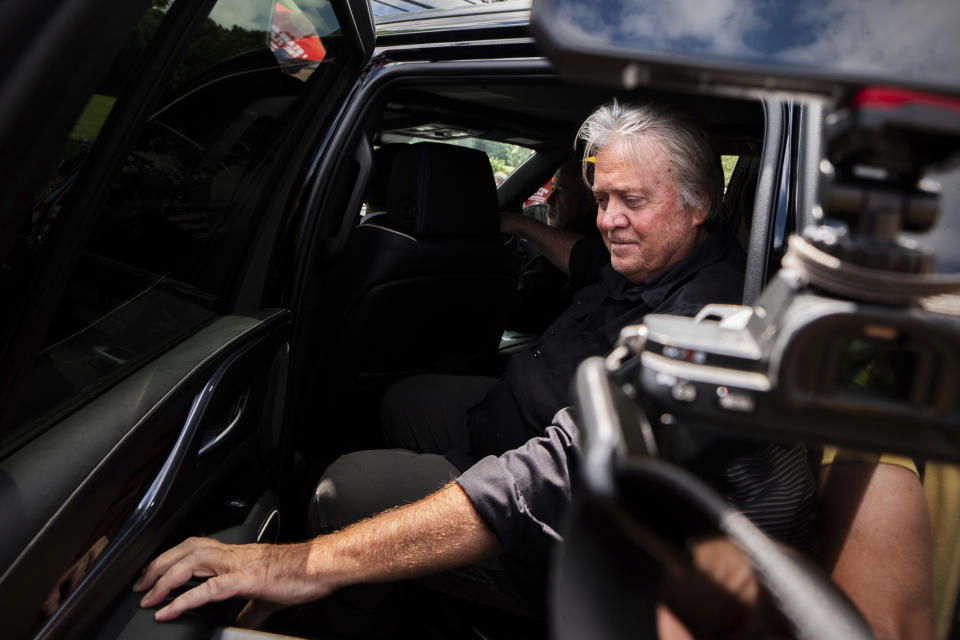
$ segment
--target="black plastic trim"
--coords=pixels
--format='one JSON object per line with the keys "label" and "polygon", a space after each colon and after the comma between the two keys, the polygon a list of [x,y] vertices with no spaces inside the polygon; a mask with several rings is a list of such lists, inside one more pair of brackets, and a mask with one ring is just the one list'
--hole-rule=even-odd
{"label": "black plastic trim", "polygon": [[[7,605],[0,612],[0,625],[11,638],[21,637],[30,617],[66,565],[87,547],[88,537],[111,502],[117,483],[128,483],[144,463],[146,452],[162,446],[177,434],[165,428],[197,389],[222,361],[237,356],[270,335],[279,348],[285,338],[290,312],[272,309],[254,317],[223,317],[120,383],[115,389],[95,400],[0,463],[0,510],[5,526],[0,534],[3,573],[0,577],[0,596]],[[62,611],[48,622],[44,637],[52,637],[85,611]],[[225,451],[204,466],[212,479],[215,467],[232,454]],[[148,553],[149,549],[136,547],[133,555]],[[172,526],[172,516],[161,528]],[[95,574],[87,579],[102,583]],[[83,595],[89,604],[89,592]]]}
{"label": "black plastic trim", "polygon": [[780,181],[784,148],[787,133],[785,122],[785,104],[772,100],[764,100],[765,128],[764,140],[751,228],[746,267],[743,304],[752,305],[758,298],[764,285],[767,267],[767,250],[777,203],[777,191]]}

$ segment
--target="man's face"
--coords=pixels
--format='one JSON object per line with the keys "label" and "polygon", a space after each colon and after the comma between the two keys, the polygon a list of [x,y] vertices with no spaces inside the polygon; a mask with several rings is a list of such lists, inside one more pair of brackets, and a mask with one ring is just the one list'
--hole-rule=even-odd
{"label": "man's face", "polygon": [[610,252],[612,267],[634,283],[641,283],[682,259],[696,246],[698,227],[705,221],[708,211],[678,208],[677,191],[671,168],[659,146],[643,138],[639,146],[644,159],[642,171],[620,143],[614,143],[596,154],[593,192],[598,202],[597,225]]}
{"label": "man's face", "polygon": [[556,228],[564,229],[582,215],[589,214],[592,207],[592,196],[580,175],[578,167],[573,164],[565,164],[557,172],[554,178],[552,191],[546,202],[548,209],[546,217],[549,225]]}

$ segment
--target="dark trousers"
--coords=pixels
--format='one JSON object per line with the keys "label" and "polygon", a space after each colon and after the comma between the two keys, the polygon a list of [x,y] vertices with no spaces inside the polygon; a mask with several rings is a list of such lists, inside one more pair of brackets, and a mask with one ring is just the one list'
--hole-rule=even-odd
{"label": "dark trousers", "polygon": [[432,453],[445,455],[463,471],[474,461],[467,457],[470,451],[470,435],[468,427],[468,411],[480,402],[497,382],[496,378],[480,376],[418,375],[398,381],[385,393],[381,407],[381,417],[384,439],[388,446],[407,449],[420,453]]}

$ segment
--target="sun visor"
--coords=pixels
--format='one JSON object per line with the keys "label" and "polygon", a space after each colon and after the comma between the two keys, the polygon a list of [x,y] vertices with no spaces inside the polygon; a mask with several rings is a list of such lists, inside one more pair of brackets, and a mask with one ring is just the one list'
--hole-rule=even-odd
{"label": "sun visor", "polygon": [[562,73],[589,82],[629,89],[651,86],[726,95],[789,94],[838,99],[868,85],[894,86],[956,96],[960,94],[960,3],[955,0],[916,0],[907,3],[888,0],[814,0],[796,3],[749,0],[534,0],[531,21],[536,40]]}

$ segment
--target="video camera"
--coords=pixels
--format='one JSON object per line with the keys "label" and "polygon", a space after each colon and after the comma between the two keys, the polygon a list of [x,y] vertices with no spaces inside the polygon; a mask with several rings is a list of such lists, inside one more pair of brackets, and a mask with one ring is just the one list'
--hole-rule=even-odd
{"label": "video camera", "polygon": [[826,159],[820,163],[822,224],[792,238],[780,269],[754,306],[709,305],[694,318],[649,314],[642,325],[625,328],[618,348],[607,358],[606,369],[618,376],[654,427],[681,425],[704,429],[752,433],[764,438],[824,442],[960,461],[960,299],[949,295],[960,291],[960,276],[932,274],[934,255],[916,243],[898,238],[901,231],[926,232],[936,223],[939,204],[938,187],[922,176],[960,151],[960,113],[921,95],[871,88],[856,95],[850,106],[826,117]]}
{"label": "video camera", "polygon": [[[960,290],[960,276],[933,274],[934,255],[917,243],[901,238],[901,231],[930,231],[939,215],[938,186],[923,178],[927,171],[955,158],[960,150],[960,111],[938,98],[886,89],[867,89],[825,119],[825,158],[820,164],[818,225],[790,239],[782,267],[753,306],[709,305],[694,318],[648,314],[643,324],[624,328],[618,346],[605,358],[590,358],[579,368],[573,392],[585,441],[581,472],[585,488],[558,566],[554,598],[576,610],[563,612],[567,638],[584,629],[610,629],[596,637],[616,637],[631,624],[609,621],[620,591],[635,587],[628,577],[607,590],[631,547],[643,549],[661,567],[683,567],[683,550],[671,543],[711,529],[725,535],[745,552],[798,638],[871,638],[871,632],[855,610],[825,577],[779,547],[717,493],[683,467],[714,443],[737,438],[844,446],[960,462],[960,306],[953,295]],[[591,576],[606,590],[592,602],[576,584]],[[607,551],[621,540],[621,553],[594,553],[589,567],[578,560],[602,539]]]}

